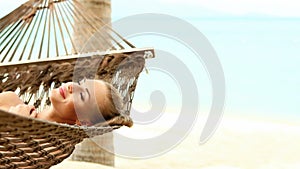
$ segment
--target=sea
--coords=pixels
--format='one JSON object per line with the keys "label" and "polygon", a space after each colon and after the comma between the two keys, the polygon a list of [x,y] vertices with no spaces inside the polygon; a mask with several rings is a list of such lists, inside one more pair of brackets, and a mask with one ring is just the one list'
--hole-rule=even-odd
{"label": "sea", "polygon": [[[298,122],[300,117],[300,75],[300,19],[296,18],[251,17],[247,18],[178,18],[185,22],[199,31],[207,38],[207,42],[212,46],[216,53],[222,69],[225,81],[225,99],[223,112],[225,116],[230,115],[242,117],[254,117],[273,120],[284,120]],[[195,83],[197,87],[193,89],[198,98],[198,104],[192,104],[188,106],[198,106],[198,113],[209,113],[212,107],[214,91],[211,80],[210,73],[205,67],[206,62],[200,59],[190,47],[192,46],[181,41],[180,37],[168,36],[170,35],[157,32],[144,32],[127,38],[142,47],[152,46],[156,51],[156,58],[149,60],[151,66],[148,69],[148,73],[142,73],[138,85],[133,107],[141,111],[148,111],[155,102],[154,91],[160,91],[162,96],[157,95],[158,98],[163,97],[166,103],[166,109],[181,111],[185,100],[193,99],[193,96],[189,97],[184,96],[184,89],[192,87],[188,84]],[[188,81],[171,68],[179,58],[191,74],[193,81]],[[174,57],[169,57],[168,61],[159,58],[166,57],[166,53],[170,53]],[[189,32],[179,32],[183,34],[189,34]],[[163,64],[154,64],[161,61]],[[202,45],[199,41],[199,49]],[[153,97],[151,101],[151,94]]]}

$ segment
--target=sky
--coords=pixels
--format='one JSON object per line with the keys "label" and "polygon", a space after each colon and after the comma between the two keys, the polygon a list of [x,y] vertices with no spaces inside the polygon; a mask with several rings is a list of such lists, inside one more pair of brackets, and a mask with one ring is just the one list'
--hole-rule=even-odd
{"label": "sky", "polygon": [[[119,17],[130,14],[139,13],[149,12],[154,13],[164,13],[172,15],[181,16],[179,17],[214,16],[249,16],[253,15],[277,17],[299,17],[300,15],[299,6],[300,8],[300,2],[296,0],[241,0],[237,1],[233,0],[169,0],[154,0],[150,1],[140,0],[112,0],[112,7],[113,11],[112,15],[113,19]],[[19,5],[25,2],[25,0],[10,0],[1,2],[0,11],[0,16],[2,16],[10,11]],[[188,11],[185,10],[188,8]]]}
{"label": "sky", "polygon": [[[300,35],[299,33],[300,23],[299,19],[300,15],[300,1],[294,0],[242,0],[238,1],[230,0],[154,0],[150,1],[132,0],[112,0],[112,22],[116,21],[124,17],[144,13],[159,13],[171,15],[182,19],[190,23],[200,30],[208,39],[215,49],[223,66],[226,80],[227,96],[225,112],[243,112],[242,115],[254,113],[259,114],[266,113],[267,118],[279,113],[278,119],[285,113],[294,115],[291,117],[299,117],[299,109],[298,102],[300,94],[299,87],[299,55]],[[194,75],[201,94],[201,104],[204,107],[203,112],[208,111],[211,99],[211,88],[209,80],[203,66],[192,59],[182,59],[190,68]],[[190,52],[182,48],[181,44],[177,44],[169,39],[148,35],[141,38],[129,39],[136,42],[141,46],[154,46],[155,48],[169,51],[173,50],[166,44],[173,44],[172,48],[176,48],[182,50],[178,52]],[[147,89],[137,88],[137,108],[146,107],[143,103],[148,102],[148,96],[156,85],[152,85]],[[0,18],[24,2],[23,0],[10,0],[8,1],[2,1],[0,7]],[[168,78],[163,75],[158,76],[155,72],[147,76],[143,75],[138,83],[142,86],[154,81],[160,81]],[[168,87],[168,85],[160,85],[160,89],[166,91],[172,98],[173,105],[180,101],[180,92],[174,92],[174,87]],[[169,82],[168,84],[172,83],[172,78],[169,78]]]}
{"label": "sky", "polygon": [[[113,6],[113,10],[117,11],[114,15],[120,15],[128,13],[134,13],[153,12],[164,13],[182,17],[219,17],[223,16],[234,17],[260,16],[281,17],[296,17],[300,16],[299,8],[300,2],[296,0],[241,0],[237,1],[233,0],[173,0],[155,0],[149,1],[127,0],[121,1],[116,0],[112,0]],[[126,6],[126,8],[122,8],[122,6]]]}

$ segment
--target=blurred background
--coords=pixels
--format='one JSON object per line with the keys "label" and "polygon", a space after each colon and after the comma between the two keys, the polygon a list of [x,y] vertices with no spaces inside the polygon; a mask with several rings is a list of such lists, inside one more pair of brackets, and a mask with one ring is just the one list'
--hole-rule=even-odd
{"label": "blurred background", "polygon": [[[189,68],[197,85],[197,90],[199,97],[198,117],[191,133],[173,148],[161,155],[148,159],[132,159],[117,155],[115,167],[120,168],[239,168],[273,168],[299,168],[300,164],[297,155],[300,149],[299,145],[300,137],[300,109],[299,105],[300,95],[300,66],[300,10],[299,12],[300,2],[293,0],[262,1],[254,0],[233,1],[229,0],[209,1],[197,0],[154,0],[150,1],[124,0],[111,0],[111,17],[112,23],[129,16],[145,13],[155,13],[171,15],[185,21],[199,30],[208,40],[215,50],[222,65],[226,82],[226,102],[223,118],[215,134],[204,145],[199,145],[199,138],[211,106],[212,94],[211,82],[203,65],[191,50],[178,41],[164,36],[149,34],[143,34],[126,38],[138,47],[153,47],[157,50],[168,52],[181,61]],[[162,92],[167,102],[165,109],[157,119],[150,123],[144,124],[137,124],[131,129],[123,128],[115,132],[137,139],[142,139],[155,137],[167,131],[175,122],[180,113],[181,103],[181,92],[173,78],[169,75],[160,71],[150,69],[148,74],[144,71],[140,77],[133,104],[133,108],[141,112],[145,112],[151,107],[150,98],[152,92],[158,90]],[[26,1],[14,0],[0,2],[0,18]],[[97,168],[102,167],[95,164],[71,162],[67,161],[55,167],[65,168],[70,165],[77,167],[89,166]],[[115,143],[115,149],[122,145]],[[148,62],[154,62],[157,60],[153,59]],[[161,57],[158,52],[156,58]]]}

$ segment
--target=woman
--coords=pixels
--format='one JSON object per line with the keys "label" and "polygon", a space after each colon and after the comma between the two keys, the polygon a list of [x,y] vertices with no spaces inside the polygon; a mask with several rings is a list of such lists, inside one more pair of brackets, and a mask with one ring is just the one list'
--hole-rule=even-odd
{"label": "woman", "polygon": [[2,109],[14,113],[25,116],[62,123],[82,125],[88,125],[88,126],[110,119],[115,116],[119,115],[122,110],[123,106],[122,100],[117,90],[108,83],[100,80],[92,80],[86,79],[78,83],[69,82],[63,85],[58,88],[52,90],[49,97],[51,102],[50,108],[46,109],[41,112],[37,113],[34,106],[24,104],[20,98],[13,92],[6,92],[0,93],[0,109]]}

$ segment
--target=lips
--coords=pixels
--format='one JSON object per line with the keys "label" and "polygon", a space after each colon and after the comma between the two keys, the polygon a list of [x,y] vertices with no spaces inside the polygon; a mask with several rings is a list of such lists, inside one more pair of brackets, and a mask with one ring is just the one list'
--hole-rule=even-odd
{"label": "lips", "polygon": [[65,92],[63,91],[65,91],[63,87],[60,87],[59,90],[60,95],[65,99]]}

